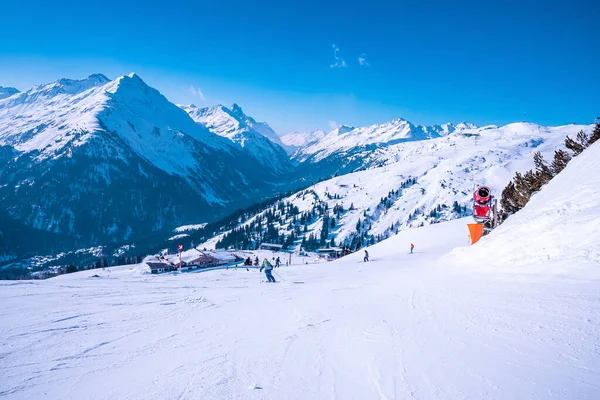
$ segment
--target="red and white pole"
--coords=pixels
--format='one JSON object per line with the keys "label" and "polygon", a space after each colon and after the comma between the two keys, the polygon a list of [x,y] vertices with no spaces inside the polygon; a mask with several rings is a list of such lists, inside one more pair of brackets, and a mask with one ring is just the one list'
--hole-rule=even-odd
{"label": "red and white pole", "polygon": [[182,262],[182,255],[183,245],[181,244],[178,245],[179,257],[179,272],[181,272]]}

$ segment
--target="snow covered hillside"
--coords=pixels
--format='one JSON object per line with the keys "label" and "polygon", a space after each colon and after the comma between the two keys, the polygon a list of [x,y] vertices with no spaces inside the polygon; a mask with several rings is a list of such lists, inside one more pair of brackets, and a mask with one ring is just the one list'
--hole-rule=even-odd
{"label": "snow covered hillside", "polygon": [[[589,126],[570,125],[561,127],[542,127],[534,124],[519,123],[497,128],[490,127],[473,130],[456,130],[449,134],[433,139],[409,141],[364,152],[365,163],[382,166],[340,176],[321,182],[284,199],[247,220],[240,220],[237,228],[219,234],[200,246],[213,249],[221,240],[221,245],[252,245],[253,241],[266,241],[293,242],[296,247],[302,243],[302,239],[319,238],[321,245],[334,243],[355,246],[375,242],[394,234],[399,230],[455,218],[470,213],[472,192],[478,185],[485,184],[498,196],[517,170],[521,171],[533,167],[533,153],[539,151],[548,157],[556,148],[561,147],[567,134],[573,136],[581,129],[590,130]],[[267,231],[272,233],[264,240]],[[322,234],[325,225],[328,232]]]}
{"label": "snow covered hillside", "polygon": [[301,149],[310,146],[314,144],[325,137],[325,132],[319,129],[315,129],[307,132],[297,132],[280,136],[281,140],[290,154],[292,154]]}
{"label": "snow covered hillside", "polygon": [[574,270],[585,270],[589,264],[594,264],[597,268],[600,263],[600,177],[600,143],[595,143],[569,163],[566,168],[532,197],[528,204],[499,227],[471,248],[457,251],[447,258],[483,269],[505,270],[512,271],[516,268],[528,272],[537,272],[537,268],[542,268],[547,271],[552,267],[557,273],[568,274]]}
{"label": "snow covered hillside", "polygon": [[[144,274],[141,265],[81,272],[44,281],[0,282],[2,313],[0,352],[2,356],[0,394],[9,398],[181,399],[426,399],[597,399],[600,395],[600,301],[598,295],[600,264],[584,265],[584,276],[565,267],[568,275],[559,277],[544,272],[545,261],[536,261],[534,274],[478,272],[468,263],[449,263],[440,257],[467,242],[466,218],[408,230],[369,248],[372,262],[362,263],[362,251],[332,263],[306,264],[294,258],[292,266],[275,269],[276,284],[261,283],[265,278],[256,268],[159,275]],[[521,241],[505,228],[496,237],[504,242]],[[588,261],[580,251],[565,263],[572,266]],[[572,192],[581,181],[574,181],[563,189]],[[547,216],[559,224],[560,212]],[[410,242],[416,244],[415,254],[408,254]],[[514,257],[525,256],[516,246]]]}
{"label": "snow covered hillside", "polygon": [[290,172],[292,168],[290,161],[279,138],[266,123],[258,123],[244,114],[242,109],[235,103],[230,108],[220,105],[203,108],[192,105],[181,105],[180,107],[188,113],[192,119],[212,132],[231,140],[266,167],[278,173]]}
{"label": "snow covered hillside", "polygon": [[[256,158],[227,139],[213,133],[193,121],[189,115],[146,84],[134,73],[111,81],[99,73],[82,80],[63,79],[36,87],[0,100],[0,165],[0,201],[9,216],[33,228],[71,237],[77,241],[77,249],[91,245],[128,241],[194,221],[218,217],[229,209],[249,204],[280,188],[282,178],[272,168],[261,165]],[[60,248],[51,241],[40,245],[39,254],[46,251],[58,252]]]}

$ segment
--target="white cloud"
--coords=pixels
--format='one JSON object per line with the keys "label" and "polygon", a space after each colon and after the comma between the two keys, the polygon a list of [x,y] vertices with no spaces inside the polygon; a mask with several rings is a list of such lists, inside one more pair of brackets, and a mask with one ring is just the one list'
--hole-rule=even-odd
{"label": "white cloud", "polygon": [[366,55],[364,52],[362,55],[358,57],[358,62],[360,66],[365,66],[365,67],[370,65],[370,63],[368,59],[367,60]]}
{"label": "white cloud", "polygon": [[341,125],[342,124],[338,124],[336,121],[330,120],[329,122],[328,120],[330,128],[333,130],[334,130],[340,127]]}
{"label": "white cloud", "polygon": [[202,92],[201,88],[194,88],[191,84],[188,89],[188,90],[193,96],[197,96],[198,97],[202,100],[205,100],[205,97],[203,91]]}
{"label": "white cloud", "polygon": [[333,43],[332,47],[334,51],[334,60],[333,64],[330,65],[330,68],[342,68],[346,67],[346,63],[344,59],[340,56],[340,50],[338,46],[334,44]]}

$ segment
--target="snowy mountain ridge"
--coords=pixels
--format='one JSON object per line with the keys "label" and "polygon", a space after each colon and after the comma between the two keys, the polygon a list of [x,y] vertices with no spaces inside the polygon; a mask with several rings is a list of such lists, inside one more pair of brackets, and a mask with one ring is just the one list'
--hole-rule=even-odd
{"label": "snowy mountain ridge", "polygon": [[425,126],[415,125],[401,117],[385,123],[356,128],[343,126],[330,132],[318,141],[300,149],[294,157],[297,161],[302,162],[309,160],[313,162],[318,162],[336,153],[370,145],[378,146],[391,145],[405,141],[412,141],[425,140],[445,136],[451,133],[477,129],[474,124],[462,123],[455,125],[448,123],[440,125]]}
{"label": "snowy mountain ridge", "polygon": [[20,91],[13,87],[4,87],[0,86],[0,100],[11,96],[17,93],[20,93],[18,92]]}
{"label": "snowy mountain ridge", "polygon": [[288,153],[292,154],[301,149],[312,145],[316,143],[320,140],[324,138],[326,134],[323,130],[319,129],[315,129],[305,132],[296,132],[288,134],[282,135],[280,138],[283,143],[288,151]]}
{"label": "snowy mountain ridge", "polygon": [[[221,137],[195,122],[186,112],[167,100],[160,92],[144,83],[138,75],[132,74],[110,80],[100,73],[81,80],[63,79],[36,87],[0,100],[0,160],[5,166],[0,172],[0,198],[10,217],[36,229],[78,237],[82,247],[123,240],[177,226],[192,219],[203,219],[226,212],[226,208],[246,205],[274,191],[281,182],[281,173],[271,168],[227,138]],[[121,188],[132,190],[129,194]]]}
{"label": "snowy mountain ridge", "polygon": [[[279,173],[289,172],[292,168],[290,161],[282,146],[283,145],[277,136],[266,123],[258,123],[243,113],[242,109],[236,103],[229,108],[221,105],[200,108],[194,105],[180,105],[179,107],[186,111],[193,120],[213,133],[231,140],[267,167],[271,168]],[[278,139],[273,141],[273,137]]]}

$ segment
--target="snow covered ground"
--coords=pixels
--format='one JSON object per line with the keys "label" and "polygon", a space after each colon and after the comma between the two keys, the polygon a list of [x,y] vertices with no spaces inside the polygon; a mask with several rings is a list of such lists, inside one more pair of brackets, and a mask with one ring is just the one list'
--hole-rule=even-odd
{"label": "snow covered ground", "polygon": [[[1,319],[0,368],[0,397],[15,399],[323,399],[599,399],[600,393],[600,258],[598,254],[600,231],[599,179],[600,142],[579,155],[522,210],[477,244],[467,249],[467,218],[402,231],[369,249],[372,261],[364,264],[362,251],[331,263],[308,263],[306,259],[275,270],[276,284],[267,284],[256,268],[221,269],[197,273],[148,275],[142,266],[117,267],[107,271],[86,271],[42,281],[0,282]],[[415,243],[415,254],[409,254],[410,243]]]}
{"label": "snow covered ground", "polygon": [[[295,265],[274,270],[278,284],[260,283],[265,278],[255,268],[161,275],[140,274],[138,267],[111,268],[111,272],[87,271],[43,281],[0,283],[0,297],[2,301],[0,359],[0,396],[17,399],[50,398],[73,399],[235,399],[406,399],[490,398],[495,399],[597,399],[600,394],[600,267],[595,264],[595,275],[561,277],[541,272],[533,274],[480,273],[469,265],[440,262],[439,257],[456,247],[467,245],[467,218],[405,231],[369,249],[373,262],[362,263],[362,252],[333,263]],[[408,254],[409,243],[415,243],[415,254]]]}

